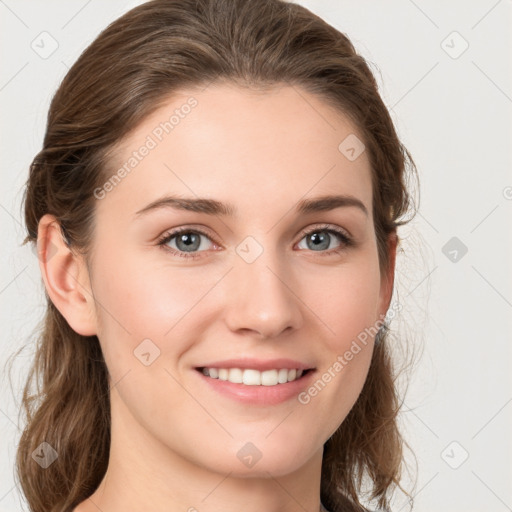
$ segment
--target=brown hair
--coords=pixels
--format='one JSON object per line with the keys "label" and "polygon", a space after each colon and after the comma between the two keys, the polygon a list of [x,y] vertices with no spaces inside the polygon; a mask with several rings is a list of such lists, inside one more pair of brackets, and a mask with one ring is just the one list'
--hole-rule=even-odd
{"label": "brown hair", "polygon": [[[396,234],[396,228],[410,220],[402,220],[413,204],[407,189],[407,170],[415,171],[414,162],[397,135],[367,62],[357,53],[347,37],[302,6],[278,0],[152,0],[133,9],[107,27],[83,53],[69,71],[51,101],[42,151],[33,158],[24,198],[25,218],[28,234],[24,242],[36,243],[38,222],[46,212],[55,215],[71,248],[86,255],[94,232],[95,197],[92,192],[105,181],[109,150],[179,89],[222,81],[263,90],[277,84],[291,84],[316,95],[352,119],[364,140],[372,168],[373,212],[381,273],[390,266],[388,239]],[[74,332],[47,296],[48,305],[34,360],[23,391],[23,407],[27,422],[18,446],[16,462],[17,475],[32,512],[67,512],[91,495],[100,483],[107,468],[110,443],[110,412],[108,374],[97,336],[85,337]],[[370,498],[387,510],[392,489],[400,484],[404,441],[398,429],[397,416],[400,407],[394,367],[388,345],[389,333],[385,325],[376,340],[369,372],[361,394],[341,426],[325,444],[321,480],[321,500],[332,512],[365,510],[360,502],[364,478],[370,482]],[[43,471],[30,455],[44,440],[58,452],[58,458]]]}

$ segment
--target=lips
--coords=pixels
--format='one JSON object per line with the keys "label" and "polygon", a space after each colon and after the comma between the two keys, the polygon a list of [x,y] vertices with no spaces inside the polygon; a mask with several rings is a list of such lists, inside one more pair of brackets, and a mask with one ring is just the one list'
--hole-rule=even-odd
{"label": "lips", "polygon": [[211,362],[206,362],[200,365],[196,366],[196,369],[201,370],[204,368],[219,368],[228,369],[232,368],[247,369],[254,369],[261,372],[266,370],[293,369],[306,371],[315,369],[314,365],[299,361],[287,358],[281,358],[265,360],[250,358],[239,358],[237,359],[220,360]]}
{"label": "lips", "polygon": [[[213,392],[212,398],[217,394],[246,405],[261,406],[265,407],[279,404],[294,399],[309,386],[317,373],[315,369],[298,371],[303,373],[297,378],[292,375],[297,371],[293,369],[283,371],[290,371],[292,380],[285,382],[275,382],[275,369],[261,371],[261,382],[254,380],[259,371],[255,369],[234,367],[221,369],[219,371],[227,372],[231,378],[231,372],[238,374],[243,371],[243,382],[233,382],[221,379],[219,374],[217,378],[204,374],[198,366],[194,372],[201,383],[206,393]],[[283,364],[283,360],[272,360],[271,364]],[[249,378],[246,383],[246,373],[249,373]],[[221,361],[220,364],[227,364],[227,361]],[[269,365],[269,361],[265,361],[265,366]],[[297,365],[297,361],[293,361],[293,365]],[[236,364],[241,364],[240,359]],[[214,367],[209,367],[211,372]],[[208,400],[211,395],[207,395]]]}

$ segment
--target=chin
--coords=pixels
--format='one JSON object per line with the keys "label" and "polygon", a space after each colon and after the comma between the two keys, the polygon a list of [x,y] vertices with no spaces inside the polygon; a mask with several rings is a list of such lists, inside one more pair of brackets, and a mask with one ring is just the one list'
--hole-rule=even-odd
{"label": "chin", "polygon": [[284,449],[284,442],[280,444],[281,449],[276,449],[267,443],[266,447],[257,448],[257,440],[254,444],[250,442],[239,444],[235,450],[227,450],[214,457],[214,463],[209,465],[211,470],[225,474],[230,473],[230,476],[237,478],[269,478],[269,474],[275,477],[287,475],[294,472],[307,463],[308,459],[305,455],[304,446],[298,446],[295,450],[288,446]]}

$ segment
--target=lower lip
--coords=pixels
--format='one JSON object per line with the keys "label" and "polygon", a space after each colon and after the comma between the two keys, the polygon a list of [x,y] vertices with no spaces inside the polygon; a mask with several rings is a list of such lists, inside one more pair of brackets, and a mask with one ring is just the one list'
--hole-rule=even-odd
{"label": "lower lip", "polygon": [[299,393],[309,386],[316,371],[310,370],[298,379],[287,383],[272,386],[258,385],[253,386],[234,383],[206,376],[200,371],[196,369],[195,373],[213,389],[223,395],[245,404],[260,405],[275,405],[297,397]]}

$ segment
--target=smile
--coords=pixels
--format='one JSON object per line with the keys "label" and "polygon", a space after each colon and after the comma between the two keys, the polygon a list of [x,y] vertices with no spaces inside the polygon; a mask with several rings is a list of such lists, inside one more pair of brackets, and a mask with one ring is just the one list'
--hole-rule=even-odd
{"label": "smile", "polygon": [[310,370],[294,369],[273,369],[262,371],[254,369],[228,368],[208,368],[197,368],[206,376],[212,378],[230,382],[236,384],[243,384],[249,386],[274,386],[294,381],[300,378],[304,374]]}

